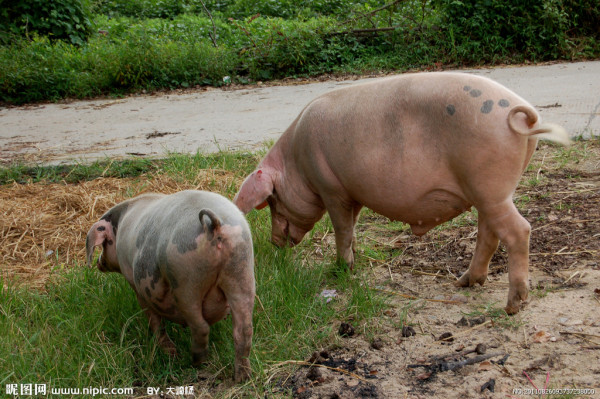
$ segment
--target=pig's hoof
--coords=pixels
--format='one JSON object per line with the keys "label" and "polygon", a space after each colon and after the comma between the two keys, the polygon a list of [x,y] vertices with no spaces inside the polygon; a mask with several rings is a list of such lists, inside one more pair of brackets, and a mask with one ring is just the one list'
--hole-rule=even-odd
{"label": "pig's hoof", "polygon": [[507,304],[505,310],[507,314],[512,315],[518,313],[520,309],[522,302],[526,301],[528,297],[528,288],[526,282],[513,284],[509,288],[509,292]]}
{"label": "pig's hoof", "polygon": [[236,367],[234,378],[235,383],[240,383],[245,381],[249,379],[251,375],[251,370],[249,364],[247,365],[243,365],[239,367]]}
{"label": "pig's hoof", "polygon": [[470,287],[475,285],[476,283],[482,285],[486,282],[487,276],[488,275],[483,275],[478,277],[474,276],[471,275],[470,271],[466,271],[461,277],[461,278],[454,283],[456,287]]}
{"label": "pig's hoof", "polygon": [[193,365],[197,367],[201,366],[205,363],[206,363],[208,357],[206,351],[202,351],[204,352],[193,352],[192,355],[192,361]]}
{"label": "pig's hoof", "polygon": [[163,349],[167,355],[172,358],[176,358],[178,355],[177,349],[176,349],[174,345],[172,346],[174,347],[169,347],[167,348],[163,347]]}
{"label": "pig's hoof", "polygon": [[168,355],[173,358],[177,357],[178,353],[175,344],[168,338],[161,340],[160,344],[159,344],[162,350]]}

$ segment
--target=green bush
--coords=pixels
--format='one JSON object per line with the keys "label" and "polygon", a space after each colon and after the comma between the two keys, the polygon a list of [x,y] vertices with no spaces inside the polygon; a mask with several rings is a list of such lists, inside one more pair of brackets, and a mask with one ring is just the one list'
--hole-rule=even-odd
{"label": "green bush", "polygon": [[128,0],[98,0],[96,4],[97,12],[103,14],[113,17],[120,16],[142,18],[173,18],[193,8],[195,0],[138,0],[134,1]]}
{"label": "green bush", "polygon": [[4,1],[0,17],[0,40],[4,43],[11,41],[15,36],[20,37],[27,36],[34,33],[54,39],[65,40],[73,44],[82,45],[92,32],[92,17],[90,5],[88,0],[10,0]]}
{"label": "green bush", "polygon": [[0,47],[0,101],[16,104],[70,97],[81,98],[110,93],[126,93],[134,90],[185,87],[196,85],[221,85],[223,76],[232,74],[237,63],[237,55],[222,47],[215,48],[207,42],[179,42],[139,34],[113,41],[103,36],[97,37],[82,48],[63,42],[52,43],[46,38],[35,38],[31,41],[18,41],[9,46]]}
{"label": "green bush", "polygon": [[554,59],[559,57],[567,47],[567,29],[570,25],[569,17],[562,6],[561,0],[514,0],[510,1],[498,0],[436,0],[442,17],[442,28],[451,39],[450,45],[458,61],[465,59],[469,61],[481,60],[486,61],[497,61],[498,56],[504,57],[519,54],[519,58],[530,58],[535,60]]}
{"label": "green bush", "polygon": [[571,34],[575,36],[590,36],[600,40],[600,7],[597,0],[564,0],[565,11],[573,22],[571,30]]}
{"label": "green bush", "polygon": [[[461,65],[509,63],[558,59],[577,59],[598,57],[600,53],[600,10],[594,0],[412,0],[393,3],[389,1],[319,0],[312,1],[204,0],[208,14],[199,0],[61,0],[52,2],[32,0],[17,3],[13,1],[0,11],[4,43],[0,48],[0,101],[15,103],[122,93],[145,89],[187,87],[197,85],[222,85],[225,75],[238,82],[341,72],[359,73],[381,70],[387,71]],[[78,4],[85,11],[93,1],[94,19],[83,26],[93,26],[97,29],[83,42],[75,36],[60,40],[58,34],[32,30],[32,24],[24,11],[25,5],[44,4],[40,9]],[[17,9],[22,11],[9,27],[7,22]],[[52,21],[61,21],[56,11]]]}

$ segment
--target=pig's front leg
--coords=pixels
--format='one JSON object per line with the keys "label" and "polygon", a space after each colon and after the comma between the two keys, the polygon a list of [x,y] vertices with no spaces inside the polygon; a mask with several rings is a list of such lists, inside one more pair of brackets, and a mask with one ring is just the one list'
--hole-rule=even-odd
{"label": "pig's front leg", "polygon": [[[359,204],[358,204],[353,207],[353,230],[355,225],[357,224],[360,213],[361,210],[363,206]],[[353,253],[356,253],[357,249],[357,239],[355,234],[353,234],[352,247]]]}
{"label": "pig's front leg", "polygon": [[336,241],[338,263],[344,261],[351,271],[354,265],[354,254],[353,250],[354,232],[354,226],[361,208],[359,204],[349,204],[350,201],[332,200],[333,199],[324,200],[325,206],[330,216],[334,229]]}

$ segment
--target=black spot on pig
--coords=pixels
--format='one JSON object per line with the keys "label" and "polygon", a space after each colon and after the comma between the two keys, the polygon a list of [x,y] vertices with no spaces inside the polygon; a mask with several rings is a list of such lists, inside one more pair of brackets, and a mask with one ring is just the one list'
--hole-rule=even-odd
{"label": "black spot on pig", "polygon": [[505,108],[509,106],[509,101],[505,99],[502,99],[498,101],[498,105],[503,108]]}
{"label": "black spot on pig", "polygon": [[[133,266],[134,272],[134,277],[136,285],[140,284],[141,280],[148,277],[150,274],[154,275],[156,267],[156,251],[155,247],[151,247],[145,246],[143,250],[138,252],[137,256],[135,257]],[[151,285],[154,290],[154,283],[156,282],[152,281]]]}
{"label": "black spot on pig", "polygon": [[100,220],[104,220],[110,223],[113,227],[113,233],[116,238],[119,222],[121,217],[126,211],[128,207],[128,203],[121,203],[112,208],[106,213],[102,216]]}
{"label": "black spot on pig", "polygon": [[[173,290],[177,289],[179,286],[178,280],[177,279],[170,268],[168,266],[166,269],[166,276],[169,283]],[[177,302],[177,297],[175,297],[175,301]]]}
{"label": "black spot on pig", "polygon": [[465,86],[464,85],[463,90],[468,92],[469,91],[471,90],[471,86],[467,86],[469,85]]}
{"label": "black spot on pig", "polygon": [[145,293],[148,299],[150,299],[152,297],[150,289],[147,287],[145,287]]}
{"label": "black spot on pig", "polygon": [[[134,272],[134,278],[137,285],[143,279],[152,276],[151,286],[152,290],[161,277],[160,271],[158,265],[158,252],[160,235],[156,226],[160,225],[150,217],[142,225],[136,240],[136,245],[138,252],[134,260],[133,266]],[[166,245],[162,244],[160,247],[162,253],[166,251]]]}
{"label": "black spot on pig", "polygon": [[201,223],[194,222],[192,223],[187,223],[182,226],[176,230],[173,236],[173,244],[175,244],[179,253],[183,254],[187,252],[196,250],[197,248],[196,238],[205,231]]}
{"label": "black spot on pig", "polygon": [[490,113],[493,107],[494,103],[492,100],[486,100],[481,108],[481,112],[485,114],[486,114]]}
{"label": "black spot on pig", "polygon": [[450,104],[446,106],[446,109],[447,113],[451,116],[455,114],[456,110],[454,105]]}
{"label": "black spot on pig", "polygon": [[474,89],[469,92],[469,93],[471,96],[475,98],[480,96],[483,93],[480,90]]}

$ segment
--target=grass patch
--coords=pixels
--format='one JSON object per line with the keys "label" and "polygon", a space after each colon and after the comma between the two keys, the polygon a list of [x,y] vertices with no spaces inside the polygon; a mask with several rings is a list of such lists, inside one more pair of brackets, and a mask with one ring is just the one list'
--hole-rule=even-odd
{"label": "grass patch", "polygon": [[77,183],[103,177],[125,178],[130,177],[137,177],[148,174],[165,174],[176,177],[181,181],[192,180],[197,176],[199,170],[228,171],[234,171],[240,176],[247,174],[253,169],[263,153],[254,154],[243,152],[222,151],[214,154],[206,154],[199,152],[192,154],[170,153],[163,159],[132,158],[118,161],[107,159],[89,163],[78,163],[70,165],[61,165],[53,166],[16,164],[5,167],[0,167],[0,185],[10,184],[14,182],[21,184],[44,182],[51,183]]}
{"label": "grass patch", "polygon": [[490,319],[497,326],[504,328],[516,329],[523,325],[519,315],[515,315],[509,316],[506,312],[503,307],[498,307],[496,302],[482,305],[477,305],[473,311],[465,314],[465,316],[472,318],[473,317],[485,316]]}

